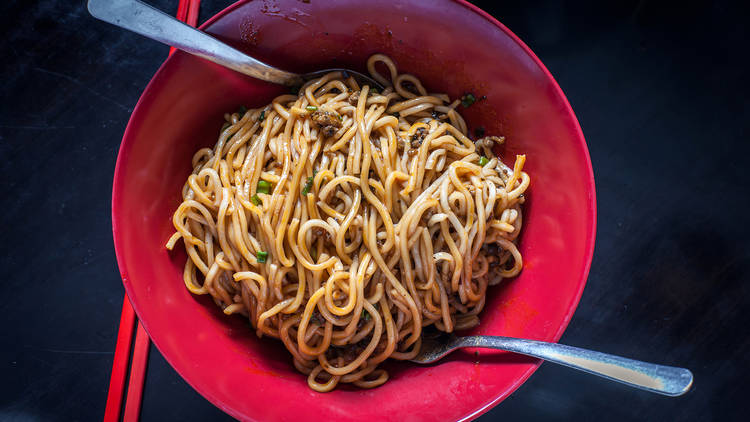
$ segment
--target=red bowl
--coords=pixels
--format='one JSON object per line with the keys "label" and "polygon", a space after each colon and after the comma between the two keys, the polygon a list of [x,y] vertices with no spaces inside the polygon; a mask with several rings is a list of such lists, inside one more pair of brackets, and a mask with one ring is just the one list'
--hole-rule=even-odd
{"label": "red bowl", "polygon": [[[504,352],[457,352],[434,366],[419,366],[405,362],[387,364],[391,380],[374,390],[360,390],[345,386],[325,395],[309,390],[304,376],[295,371],[290,354],[275,339],[258,339],[242,317],[226,317],[208,298],[191,296],[182,282],[184,251],[168,252],[163,246],[173,232],[171,215],[181,201],[180,190],[189,173],[192,153],[216,142],[223,114],[241,104],[256,107],[267,103],[284,89],[249,78],[179,51],[166,61],[146,88],[131,117],[121,145],[114,178],[112,209],[115,249],[125,289],[143,325],[164,357],[198,392],[230,415],[247,420],[447,420],[472,419],[509,395],[539,366],[540,361]],[[595,189],[590,159],[581,129],[562,91],[538,58],[511,32],[492,17],[464,1],[426,1],[416,0],[322,1],[274,0],[236,3],[208,21],[202,29],[274,65],[297,72],[344,66],[362,71],[367,58],[376,51],[392,56],[401,71],[416,74],[428,89],[456,97],[468,91],[487,98],[462,111],[471,127],[484,126],[489,134],[506,135],[505,162],[512,162],[514,153],[527,154],[526,170],[532,178],[520,246],[525,266],[520,276],[490,290],[480,326],[471,333],[512,336],[550,341],[558,341],[573,314],[585,284],[593,252],[595,233]]]}

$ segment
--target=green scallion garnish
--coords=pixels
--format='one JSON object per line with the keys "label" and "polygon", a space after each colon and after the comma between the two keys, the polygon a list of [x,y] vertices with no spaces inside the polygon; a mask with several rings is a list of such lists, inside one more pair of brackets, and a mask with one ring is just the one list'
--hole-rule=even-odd
{"label": "green scallion garnish", "polygon": [[258,182],[257,188],[257,192],[260,193],[269,194],[271,189],[271,183],[262,180]]}
{"label": "green scallion garnish", "polygon": [[302,191],[302,195],[307,195],[310,191],[312,189],[313,183],[313,177],[308,177]]}
{"label": "green scallion garnish", "polygon": [[316,106],[306,106],[306,110],[312,112],[317,111],[318,109],[318,107]]}
{"label": "green scallion garnish", "polygon": [[467,108],[477,101],[475,97],[472,93],[468,93],[461,97],[461,103],[465,109],[466,108]]}
{"label": "green scallion garnish", "polygon": [[238,108],[237,112],[240,116],[241,118],[246,113],[248,109],[243,105]]}
{"label": "green scallion garnish", "polygon": [[262,204],[261,199],[257,196],[259,195],[255,194],[250,198],[252,203],[256,206],[258,206]]}
{"label": "green scallion garnish", "polygon": [[362,319],[365,321],[369,321],[370,319],[370,315],[367,311],[363,309],[362,311],[361,318]]}
{"label": "green scallion garnish", "polygon": [[262,251],[258,251],[256,254],[256,258],[258,263],[264,263],[267,261],[268,253],[269,252]]}
{"label": "green scallion garnish", "polygon": [[220,132],[221,133],[223,133],[227,128],[231,126],[232,125],[228,122],[225,122],[222,126]]}
{"label": "green scallion garnish", "polygon": [[481,156],[479,160],[479,164],[482,168],[483,167],[488,163],[489,163],[489,159],[487,157]]}
{"label": "green scallion garnish", "polygon": [[265,110],[262,110],[258,118],[258,121],[261,122],[265,119]]}

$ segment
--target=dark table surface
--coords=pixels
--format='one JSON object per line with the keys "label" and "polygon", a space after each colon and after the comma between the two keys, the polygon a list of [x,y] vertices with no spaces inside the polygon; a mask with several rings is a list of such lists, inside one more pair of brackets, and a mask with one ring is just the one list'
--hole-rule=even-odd
{"label": "dark table surface", "polygon": [[[750,262],[749,235],[750,73],[743,57],[750,53],[746,11],[725,2],[641,1],[604,2],[477,2],[522,38],[546,64],[570,100],[585,133],[594,166],[598,200],[597,242],[591,273],[577,312],[560,342],[636,358],[689,367],[695,374],[694,390],[679,399],[659,396],[546,363],[517,391],[479,420],[748,420],[743,399],[750,368]],[[3,239],[0,243],[0,315],[3,321],[0,352],[0,420],[97,420],[103,415],[123,292],[113,250],[110,221],[111,182],[120,138],[140,93],[165,57],[168,48],[89,18],[83,1],[2,1],[0,9],[0,186],[5,193],[0,218]],[[142,410],[142,420],[227,420],[231,419],[200,396],[152,348]],[[228,0],[203,0],[200,23],[226,6]],[[156,5],[174,15],[177,0],[160,0]]]}

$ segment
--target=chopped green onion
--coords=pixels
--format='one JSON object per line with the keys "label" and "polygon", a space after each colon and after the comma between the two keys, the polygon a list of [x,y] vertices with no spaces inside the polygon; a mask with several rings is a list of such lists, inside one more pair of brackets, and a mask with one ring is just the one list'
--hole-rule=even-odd
{"label": "chopped green onion", "polygon": [[302,191],[302,195],[307,195],[310,191],[312,187],[313,183],[313,177],[308,177],[306,182],[304,186]]}
{"label": "chopped green onion", "polygon": [[260,193],[269,194],[271,189],[271,183],[262,180],[258,182],[257,188],[257,192]]}
{"label": "chopped green onion", "polygon": [[225,122],[222,126],[220,132],[223,133],[227,128],[231,126],[232,125],[228,122]]}
{"label": "chopped green onion", "polygon": [[240,116],[244,116],[248,109],[243,105],[238,108],[237,112]]}
{"label": "chopped green onion", "polygon": [[380,91],[377,87],[370,87],[370,92],[373,93],[378,93],[379,95]]}
{"label": "chopped green onion", "polygon": [[464,108],[467,108],[477,101],[473,94],[469,93],[468,93],[461,97],[461,102]]}
{"label": "chopped green onion", "polygon": [[365,321],[369,321],[370,319],[370,314],[364,309],[362,310],[361,319],[363,319]]}
{"label": "chopped green onion", "polygon": [[261,112],[259,116],[258,121],[262,122],[265,118],[265,110],[261,111]]}
{"label": "chopped green onion", "polygon": [[482,168],[483,167],[488,163],[489,163],[489,159],[483,156],[481,156],[479,160],[479,164]]}
{"label": "chopped green onion", "polygon": [[306,106],[306,110],[312,112],[317,111],[318,109],[318,107],[316,106]]}
{"label": "chopped green onion", "polygon": [[260,263],[264,263],[267,261],[268,253],[269,252],[262,251],[258,251],[256,254],[257,262]]}
{"label": "chopped green onion", "polygon": [[314,261],[317,261],[317,250],[316,246],[313,245],[310,250],[310,254]]}
{"label": "chopped green onion", "polygon": [[393,116],[397,118],[400,118],[400,113],[398,112],[393,112],[392,115]]}
{"label": "chopped green onion", "polygon": [[260,198],[259,198],[257,194],[255,194],[251,197],[251,201],[254,205],[258,206],[262,203]]}

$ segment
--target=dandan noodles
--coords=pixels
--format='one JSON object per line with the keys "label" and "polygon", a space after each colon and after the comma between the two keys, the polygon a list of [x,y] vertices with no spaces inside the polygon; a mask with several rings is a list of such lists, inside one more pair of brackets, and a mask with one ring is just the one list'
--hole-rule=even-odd
{"label": "dandan noodles", "polygon": [[[397,73],[395,63],[384,55],[372,55],[367,64],[372,77],[387,88],[380,92],[338,71],[307,83],[296,95],[281,95],[264,107],[227,114],[216,146],[199,150],[192,159],[193,170],[182,190],[183,201],[172,216],[176,232],[166,244],[170,250],[181,237],[188,255],[183,278],[190,293],[209,294],[225,313],[246,315],[258,335],[279,338],[292,355],[295,368],[307,375],[310,388],[322,392],[333,390],[339,382],[367,388],[384,384],[389,374],[378,365],[389,358],[408,360],[419,352],[422,330],[429,325],[448,332],[478,325],[487,287],[520,273],[523,261],[515,242],[521,229],[523,194],[529,185],[529,176],[522,171],[525,155],[516,156],[513,168],[508,168],[492,150],[504,138],[487,136],[474,142],[467,136],[467,125],[456,110],[460,100],[451,102],[446,94],[428,93],[415,76]],[[375,65],[388,70],[383,76]]]}

